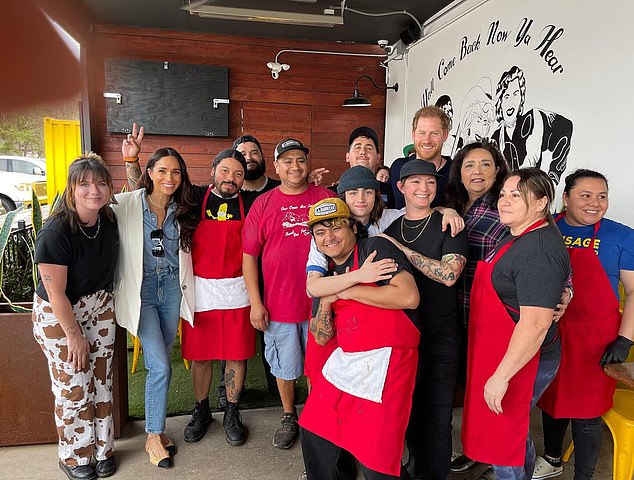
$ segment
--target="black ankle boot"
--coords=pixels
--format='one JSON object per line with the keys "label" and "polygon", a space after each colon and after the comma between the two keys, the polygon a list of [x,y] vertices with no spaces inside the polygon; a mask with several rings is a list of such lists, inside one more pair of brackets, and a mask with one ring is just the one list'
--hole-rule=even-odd
{"label": "black ankle boot", "polygon": [[212,420],[212,416],[208,399],[206,399],[200,402],[196,402],[192,417],[190,421],[187,425],[184,432],[184,440],[187,442],[196,442],[203,438]]}
{"label": "black ankle boot", "polygon": [[226,408],[223,419],[223,424],[225,431],[227,444],[234,446],[239,446],[245,443],[247,436],[247,429],[243,426],[241,417],[238,406],[238,403],[234,403],[227,401]]}

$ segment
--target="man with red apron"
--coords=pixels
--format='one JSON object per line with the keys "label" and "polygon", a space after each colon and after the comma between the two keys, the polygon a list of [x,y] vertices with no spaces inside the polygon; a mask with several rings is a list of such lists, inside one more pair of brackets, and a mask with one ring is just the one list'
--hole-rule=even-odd
{"label": "man with red apron", "polygon": [[[348,208],[342,200],[330,198],[321,201],[311,207],[309,220],[318,248],[335,262],[334,271],[349,268],[355,271],[370,253],[377,251],[377,259],[394,258],[400,269],[389,282],[369,285],[358,285],[339,293],[342,297],[333,302],[335,336],[323,347],[332,352],[318,374],[311,376],[312,389],[300,418],[302,430],[302,445],[308,478],[323,480],[356,478],[348,467],[352,456],[360,462],[366,478],[377,479],[399,478],[405,433],[409,417],[417,365],[419,332],[410,316],[401,308],[413,308],[418,301],[417,289],[405,257],[391,243],[381,238],[357,239],[355,227]],[[390,289],[393,304],[382,306],[380,289]],[[365,299],[362,293],[350,293],[360,289],[375,301]],[[341,219],[347,223],[338,224]]]}
{"label": "man with red apron", "polygon": [[[490,261],[479,261],[471,293],[471,306],[468,339],[467,385],[463,412],[462,437],[464,451],[467,456],[480,462],[492,464],[497,479],[525,479],[531,477],[535,455],[532,441],[529,434],[529,414],[531,406],[537,401],[554,376],[559,360],[541,360],[539,351],[512,377],[502,401],[503,413],[495,414],[487,404],[484,397],[485,385],[507,353],[510,341],[516,326],[516,321],[509,312],[517,310],[504,303],[494,287],[494,268],[505,255],[514,255],[517,250],[525,247],[518,245],[512,250],[514,243],[527,234],[537,236],[539,231],[531,232],[545,222],[540,220],[516,237],[501,246]],[[562,274],[562,289],[568,272],[553,272]],[[536,268],[527,263],[525,268]],[[546,271],[542,275],[552,274]],[[552,228],[548,226],[540,230]]]}
{"label": "man with red apron", "polygon": [[[548,461],[551,465],[546,464],[534,474],[540,478],[548,478],[562,473],[561,450],[564,436],[571,418],[573,425],[573,439],[576,451],[575,478],[591,478],[598,458],[602,433],[601,415],[612,407],[616,381],[605,375],[600,361],[606,349],[617,337],[621,323],[618,301],[605,270],[595,250],[604,245],[596,237],[604,219],[593,225],[592,236],[586,244],[568,249],[573,271],[574,296],[559,323],[562,345],[561,366],[554,380],[541,398],[539,405],[543,412],[544,435],[546,451],[543,461]],[[565,213],[556,218],[562,231],[577,234],[564,220]]]}
{"label": "man with red apron", "polygon": [[223,421],[227,442],[231,445],[242,445],[246,440],[247,432],[242,423],[238,408],[238,403],[246,372],[246,361],[255,354],[255,331],[249,320],[249,301],[242,273],[242,247],[241,236],[245,213],[244,193],[239,192],[246,168],[244,157],[234,149],[222,151],[216,158],[212,171],[214,182],[207,190],[201,207],[200,220],[192,238],[192,257],[196,286],[196,308],[193,327],[183,324],[182,347],[183,357],[192,361],[192,379],[196,404],[192,419],[185,430],[185,441],[198,441],[204,435],[211,420],[208,397],[212,379],[212,360],[227,360],[226,376],[227,384],[227,405]]}

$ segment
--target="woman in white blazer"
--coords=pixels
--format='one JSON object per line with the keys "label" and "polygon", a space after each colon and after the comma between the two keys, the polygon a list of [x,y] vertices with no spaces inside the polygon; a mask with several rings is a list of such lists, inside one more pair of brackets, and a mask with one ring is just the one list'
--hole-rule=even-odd
{"label": "woman in white blazer", "polygon": [[145,447],[152,464],[165,468],[172,467],[172,457],[176,450],[174,443],[164,434],[168,389],[171,376],[171,353],[180,317],[193,324],[194,300],[193,271],[190,253],[191,237],[197,221],[189,213],[192,206],[192,187],[184,161],[179,153],[171,148],[160,148],[151,157],[140,181],[141,189],[116,195],[117,203],[113,208],[117,217],[120,239],[120,252],[115,280],[114,298],[117,322],[140,339],[144,353],[144,362],[148,372],[145,391],[146,430],[147,436]]}

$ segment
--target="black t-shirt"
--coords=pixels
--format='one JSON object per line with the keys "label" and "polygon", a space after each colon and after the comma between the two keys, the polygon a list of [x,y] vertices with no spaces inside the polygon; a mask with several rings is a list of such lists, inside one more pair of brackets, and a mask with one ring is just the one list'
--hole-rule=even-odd
{"label": "black t-shirt", "polygon": [[[507,310],[515,322],[519,321],[519,306],[531,306],[549,308],[555,308],[560,301],[571,268],[568,254],[559,231],[556,227],[551,225],[528,232],[519,238],[508,235],[496,248],[496,252],[504,245],[515,238],[515,242],[497,262],[493,270],[492,277],[493,286],[501,301],[508,306]],[[557,323],[553,322],[542,345],[541,352],[541,359],[552,360],[559,358],[560,352],[560,341],[557,329]]]}
{"label": "black t-shirt", "polygon": [[[442,215],[437,212],[433,212],[428,224],[418,237],[424,223],[418,228],[411,228],[421,224],[421,220],[410,221],[401,216],[388,227],[385,233],[395,239],[403,245],[429,258],[440,260],[445,254],[458,254],[467,257],[468,251],[468,245],[465,231],[460,232],[456,237],[452,237],[449,228],[442,233]],[[418,309],[422,321],[423,331],[436,334],[445,332],[455,334],[458,328],[457,317],[457,308],[456,285],[446,286],[429,278],[417,269],[413,269],[415,278],[420,294],[420,303]],[[403,231],[406,238],[403,238]]]}
{"label": "black t-shirt", "polygon": [[[241,219],[239,204],[237,195],[231,198],[223,198],[211,192],[207,200],[205,211],[205,219],[216,219],[237,220]],[[242,197],[245,216],[249,211],[251,206],[255,200],[262,192],[240,191]],[[194,186],[194,196],[196,203],[196,213],[200,219],[201,206],[207,191],[208,187]]]}
{"label": "black t-shirt", "polygon": [[[117,263],[118,249],[118,231],[116,221],[109,221],[105,215],[101,215],[98,234],[96,225],[92,227],[83,227],[85,235],[79,228],[76,233],[72,233],[69,226],[56,217],[49,218],[37,236],[34,260],[36,264],[44,263],[49,264],[68,266],[66,291],[66,295],[73,305],[83,296],[89,295],[101,290],[113,291],[114,272]],[[36,289],[36,294],[48,302],[49,299],[38,272],[38,283]],[[88,238],[97,235],[94,239]]]}
{"label": "black t-shirt", "polygon": [[[380,237],[373,237],[359,239],[357,244],[358,248],[358,267],[360,268],[371,253],[376,250],[377,254],[373,261],[377,261],[387,258],[395,260],[397,264],[397,271],[392,275],[395,275],[402,271],[406,271],[413,275],[413,269],[403,253],[395,246],[390,241]],[[347,260],[343,264],[339,265],[334,264],[327,274],[329,277],[335,273],[342,274],[348,269],[352,270],[354,265],[354,250]],[[419,320],[416,310],[404,309],[404,313],[408,316],[415,326],[420,329]],[[382,280],[375,283],[380,286],[389,284],[391,280]]]}

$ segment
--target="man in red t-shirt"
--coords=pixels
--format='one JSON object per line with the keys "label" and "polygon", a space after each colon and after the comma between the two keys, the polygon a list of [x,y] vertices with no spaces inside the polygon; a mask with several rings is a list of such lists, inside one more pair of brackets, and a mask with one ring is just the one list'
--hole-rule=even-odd
{"label": "man in red t-shirt", "polygon": [[[329,190],[308,183],[309,163],[307,157],[309,150],[298,140],[290,138],[278,144],[275,150],[275,169],[281,180],[281,185],[259,197],[254,203],[246,219],[242,234],[243,244],[243,272],[251,304],[250,320],[255,328],[265,332],[265,356],[271,367],[271,372],[276,378],[284,411],[280,428],[276,431],[273,441],[274,447],[289,449],[294,443],[298,433],[297,416],[294,405],[294,393],[295,381],[303,372],[303,355],[306,343],[308,323],[311,311],[311,303],[305,291],[305,266],[310,245],[311,235],[307,226],[308,211],[312,204],[331,195]],[[261,257],[262,272],[264,281],[264,298],[260,295],[258,275],[258,257]]]}

